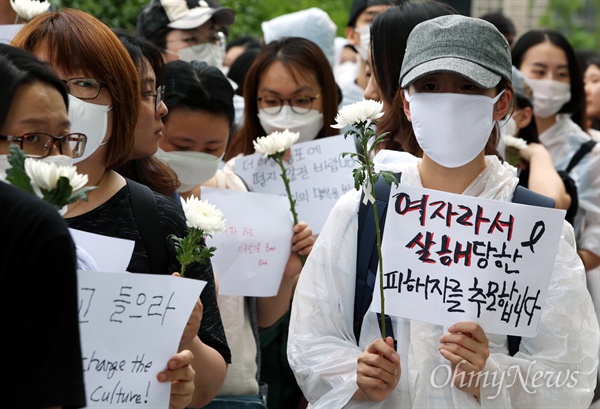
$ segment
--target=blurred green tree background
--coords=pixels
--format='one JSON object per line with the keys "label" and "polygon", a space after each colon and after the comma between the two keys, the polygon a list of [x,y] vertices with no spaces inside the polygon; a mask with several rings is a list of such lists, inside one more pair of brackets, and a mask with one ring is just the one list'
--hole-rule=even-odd
{"label": "blurred green tree background", "polygon": [[[280,15],[313,7],[318,7],[326,11],[337,26],[337,32],[339,36],[345,37],[345,28],[352,0],[218,0],[222,5],[232,8],[236,13],[236,22],[231,27],[229,38],[232,39],[242,35],[251,35],[257,38],[262,37],[261,22],[269,20]],[[554,28],[564,33],[576,49],[598,49],[600,45],[600,23],[591,28],[582,23],[582,16],[600,16],[600,0],[546,0],[546,12],[537,23],[538,27]],[[70,7],[86,11],[104,21],[112,27],[131,31],[135,30],[136,17],[139,10],[151,0],[50,0],[55,9]],[[528,0],[531,8],[537,0]]]}
{"label": "blurred green tree background", "polygon": [[[231,27],[229,38],[232,39],[242,35],[251,35],[257,38],[262,37],[261,23],[280,15],[313,7],[319,7],[328,13],[338,28],[338,35],[345,36],[345,29],[352,0],[219,0],[222,5],[232,8],[236,13],[236,21]],[[131,31],[135,30],[137,12],[150,0],[50,0],[55,9],[69,7],[83,10],[99,18],[112,27]]]}

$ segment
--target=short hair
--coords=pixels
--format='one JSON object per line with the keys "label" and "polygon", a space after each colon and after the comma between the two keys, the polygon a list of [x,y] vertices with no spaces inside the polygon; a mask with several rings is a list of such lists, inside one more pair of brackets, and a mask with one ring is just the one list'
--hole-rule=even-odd
{"label": "short hair", "polygon": [[249,35],[237,37],[227,42],[226,47],[226,52],[233,47],[239,46],[245,49],[256,48],[262,48],[262,43],[254,37]]}
{"label": "short hair", "polygon": [[[205,111],[226,118],[232,129],[235,118],[235,109],[233,103],[234,91],[230,82],[218,68],[201,61],[186,62],[181,60],[176,60],[166,64],[166,84],[164,101],[170,112],[179,108],[183,108],[194,111]],[[169,113],[165,118],[166,123],[169,119]]]}
{"label": "short hair", "polygon": [[250,67],[259,53],[261,48],[248,48],[240,55],[235,59],[229,68],[227,76],[236,83],[238,87],[235,91],[238,96],[243,96],[243,89],[247,73]]}
{"label": "short hair", "polygon": [[65,104],[65,108],[68,109],[68,94],[65,86],[48,64],[43,63],[30,53],[24,50],[5,44],[0,44],[0,78],[2,78],[2,85],[0,88],[0,128],[4,126],[18,88],[22,85],[27,84],[44,83],[56,89],[61,95]]}
{"label": "short hair", "polygon": [[510,34],[516,34],[516,29],[514,24],[512,20],[500,11],[483,14],[480,18],[494,25],[503,35]]}
{"label": "short hair", "polygon": [[43,13],[28,22],[13,38],[13,45],[35,53],[41,47],[46,47],[50,63],[63,71],[69,71],[76,67],[98,80],[106,83],[112,99],[113,109],[113,118],[111,136],[107,143],[106,167],[113,169],[127,160],[133,148],[136,125],[141,94],[138,72],[126,49],[108,26],[88,13],[73,9],[65,8],[60,11]]}
{"label": "short hair", "polygon": [[514,45],[512,49],[512,57],[513,65],[520,69],[526,52],[532,47],[541,43],[548,42],[563,50],[566,56],[570,79],[570,85],[571,99],[560,109],[558,113],[567,113],[572,115],[573,121],[579,125],[582,129],[586,129],[585,124],[585,95],[583,83],[583,78],[575,52],[568,40],[559,32],[553,30],[548,29],[544,30],[532,30],[528,31],[521,36]]}
{"label": "short hair", "polygon": [[249,154],[254,152],[253,141],[257,138],[266,134],[258,118],[258,104],[257,99],[259,82],[262,75],[274,62],[281,62],[289,71],[296,70],[302,72],[313,73],[321,88],[321,96],[323,103],[323,111],[324,125],[317,135],[316,139],[328,136],[336,135],[338,131],[329,126],[334,123],[338,108],[338,92],[332,69],[325,55],[319,46],[307,39],[298,37],[286,37],[272,42],[262,48],[248,71],[245,79],[243,92],[244,98],[244,123],[234,136],[231,144],[226,153],[226,160],[240,154]]}

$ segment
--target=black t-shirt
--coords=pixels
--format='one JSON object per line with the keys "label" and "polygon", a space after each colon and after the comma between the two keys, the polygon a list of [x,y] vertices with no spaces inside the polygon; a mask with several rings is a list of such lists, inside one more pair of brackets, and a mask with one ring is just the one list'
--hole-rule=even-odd
{"label": "black t-shirt", "polygon": [[0,385],[0,401],[3,408],[33,408],[59,405],[69,409],[86,406],[77,307],[77,281],[74,245],[64,220],[55,209],[34,196],[0,182],[0,280],[3,344],[1,362],[6,372]]}
{"label": "black t-shirt", "polygon": [[[135,242],[132,258],[127,270],[136,273],[150,273],[150,266],[139,231],[137,229],[131,205],[128,186],[124,186],[109,200],[97,208],[80,216],[66,219],[69,227],[80,230],[113,237],[131,240]],[[207,283],[200,297],[204,309],[200,329],[198,334],[202,342],[218,351],[228,363],[232,361],[218,308],[213,271],[210,263],[202,266],[197,263],[193,263],[186,268],[186,277],[203,280]],[[169,274],[180,271],[180,265],[176,258],[176,252],[173,243],[166,238],[172,234],[178,237],[184,237],[187,230],[183,209],[172,198],[153,192],[156,200],[160,224],[165,238],[170,269],[162,274]]]}

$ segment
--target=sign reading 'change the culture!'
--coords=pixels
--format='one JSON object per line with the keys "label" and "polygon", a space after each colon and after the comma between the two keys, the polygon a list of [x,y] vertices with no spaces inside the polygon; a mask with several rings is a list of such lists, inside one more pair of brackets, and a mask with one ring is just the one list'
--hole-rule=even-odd
{"label": "sign reading 'change the culture!'", "polygon": [[88,408],[165,408],[169,406],[170,382],[158,383],[157,374],[165,369],[169,359],[175,355],[185,326],[196,302],[206,282],[178,277],[151,274],[105,273],[78,270],[79,298],[79,317],[85,386]]}
{"label": "sign reading 'change the culture!'", "polygon": [[[535,335],[545,301],[564,220],[564,211],[483,199],[402,185],[392,188],[387,212],[382,247],[385,309],[387,314],[443,325],[450,325],[460,321],[471,321],[479,323],[485,331],[490,333],[529,336]],[[379,276],[372,304],[373,310],[380,311]]]}

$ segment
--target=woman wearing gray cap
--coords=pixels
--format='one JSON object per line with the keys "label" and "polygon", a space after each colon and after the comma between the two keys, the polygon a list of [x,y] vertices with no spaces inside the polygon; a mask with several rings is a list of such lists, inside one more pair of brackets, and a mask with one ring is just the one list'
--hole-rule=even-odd
{"label": "woman wearing gray cap", "polygon": [[[287,356],[311,408],[358,408],[575,407],[586,408],[591,401],[597,368],[599,332],[591,301],[585,285],[583,266],[575,251],[572,227],[564,221],[549,282],[536,335],[518,340],[518,351],[513,350],[506,335],[487,334],[478,323],[458,320],[442,325],[393,316],[390,321],[397,347],[391,337],[382,338],[376,312],[367,311],[362,318],[359,337],[354,330],[354,291],[358,287],[357,272],[357,239],[361,193],[351,190],[338,201],[316,242],[300,277],[293,302]],[[413,126],[413,132],[405,136],[418,144],[421,152],[417,157],[405,152],[380,151],[374,159],[379,168],[401,173],[401,186],[420,187],[484,199],[511,202],[518,180],[514,168],[488,153],[494,152],[498,134],[496,125],[509,111],[513,94],[511,82],[511,60],[508,44],[500,32],[487,21],[457,15],[437,17],[417,25],[410,34],[400,76],[400,85],[404,93],[403,109]],[[540,376],[570,377],[570,383],[540,382]],[[484,280],[488,269],[481,267],[476,274]],[[465,288],[464,298],[469,298],[470,291]],[[402,266],[409,261],[395,260]],[[440,280],[444,270],[438,270]]]}

